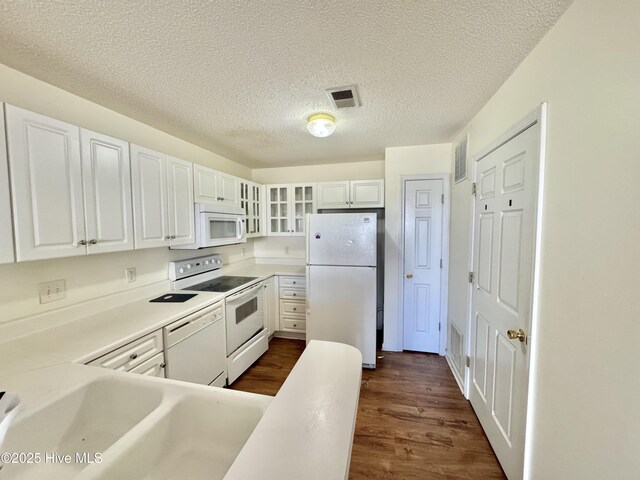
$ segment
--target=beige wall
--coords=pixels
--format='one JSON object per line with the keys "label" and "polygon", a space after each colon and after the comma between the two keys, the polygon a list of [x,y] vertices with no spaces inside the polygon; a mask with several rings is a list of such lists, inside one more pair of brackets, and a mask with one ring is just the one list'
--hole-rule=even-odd
{"label": "beige wall", "polygon": [[[533,351],[525,479],[571,479],[636,478],[640,469],[640,416],[637,409],[640,392],[636,349],[640,343],[640,296],[637,291],[637,267],[640,263],[640,187],[640,144],[637,139],[640,128],[640,27],[640,1],[602,2],[598,0],[576,0],[554,27],[470,123],[470,151],[475,153],[544,101],[548,102],[548,134],[544,200],[538,324],[532,333]],[[451,318],[457,323],[466,323],[465,305],[468,286],[465,276],[468,251],[465,242],[451,242],[451,257],[460,259],[451,265],[450,302]],[[453,187],[452,239],[469,237],[468,193],[469,182]]]}
{"label": "beige wall", "polygon": [[268,184],[272,184],[302,182],[316,182],[346,180],[362,180],[379,179],[384,177],[384,161],[380,160],[337,164],[329,164],[291,167],[267,168],[253,170],[253,180],[259,183]]}
{"label": "beige wall", "polygon": [[[0,323],[20,317],[55,309],[90,299],[168,279],[168,262],[172,259],[196,256],[202,253],[198,251],[170,251],[164,248],[146,250],[4,265],[0,265]],[[135,143],[182,158],[246,178],[251,178],[251,170],[244,166],[74,95],[4,66],[0,64],[0,100],[18,106]],[[67,279],[67,299],[43,305],[39,304],[37,283],[57,279]],[[253,241],[242,246],[234,246],[211,250],[222,252],[225,263],[253,257]],[[128,267],[137,267],[137,282],[126,283],[124,270]],[[245,257],[241,253],[244,246]]]}
{"label": "beige wall", "polygon": [[385,247],[384,338],[383,349],[395,351],[400,348],[398,341],[402,333],[400,323],[398,319],[398,310],[400,306],[400,283],[402,274],[399,256],[400,249],[399,245],[401,222],[401,177],[407,175],[450,173],[451,144],[440,144],[436,145],[428,145],[385,148]]}

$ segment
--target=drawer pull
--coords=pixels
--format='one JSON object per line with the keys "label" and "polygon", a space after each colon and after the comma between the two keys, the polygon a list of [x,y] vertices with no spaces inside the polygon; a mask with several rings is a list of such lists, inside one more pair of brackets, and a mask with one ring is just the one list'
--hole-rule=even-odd
{"label": "drawer pull", "polygon": [[161,365],[160,363],[160,368],[162,368],[162,369],[166,368],[166,363],[162,363]]}
{"label": "drawer pull", "polygon": [[296,281],[293,281],[292,284],[295,285],[296,283]]}
{"label": "drawer pull", "polygon": [[133,353],[128,357],[132,360],[135,360],[138,356],[138,354],[137,353]]}
{"label": "drawer pull", "polygon": [[295,293],[292,294],[294,297],[298,295]]}
{"label": "drawer pull", "polygon": [[296,311],[298,309],[295,307],[294,306],[293,311]]}
{"label": "drawer pull", "polygon": [[294,322],[293,327],[297,327],[297,323],[296,325]]}

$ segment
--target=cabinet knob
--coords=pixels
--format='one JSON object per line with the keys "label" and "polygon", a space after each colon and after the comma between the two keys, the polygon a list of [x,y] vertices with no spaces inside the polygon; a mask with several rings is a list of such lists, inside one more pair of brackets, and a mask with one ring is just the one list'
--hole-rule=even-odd
{"label": "cabinet knob", "polygon": [[293,296],[297,296],[297,294],[295,293],[292,294]]}
{"label": "cabinet knob", "polygon": [[161,365],[160,363],[160,368],[162,368],[162,369],[166,368],[166,363],[162,363]]}
{"label": "cabinet knob", "polygon": [[350,204],[353,204],[355,202],[351,201]]}
{"label": "cabinet knob", "polygon": [[293,311],[297,311],[297,308],[295,307],[294,306]]}
{"label": "cabinet knob", "polygon": [[223,197],[221,197],[221,200],[223,201],[226,199]]}
{"label": "cabinet knob", "polygon": [[176,235],[172,235],[171,238],[172,239],[176,239]]}
{"label": "cabinet knob", "polygon": [[98,240],[96,239],[91,239],[88,243],[92,245],[94,245],[98,243]]}
{"label": "cabinet knob", "polygon": [[83,240],[78,241],[78,245],[83,246],[87,245],[87,241],[83,239]]}
{"label": "cabinet knob", "polygon": [[133,353],[128,357],[132,360],[136,359],[138,356],[138,354],[137,353]]}
{"label": "cabinet knob", "polygon": [[344,203],[346,203],[348,206],[349,202],[348,201]]}
{"label": "cabinet knob", "polygon": [[164,240],[170,240],[171,238],[171,236],[170,235],[166,235],[164,238],[166,239]]}

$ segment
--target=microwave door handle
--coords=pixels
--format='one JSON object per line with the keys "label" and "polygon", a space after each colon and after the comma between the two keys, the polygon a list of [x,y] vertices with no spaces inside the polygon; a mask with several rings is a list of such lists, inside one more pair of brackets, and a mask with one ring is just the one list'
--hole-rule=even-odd
{"label": "microwave door handle", "polygon": [[252,287],[250,287],[238,293],[231,296],[227,297],[226,301],[229,303],[230,302],[235,302],[244,298],[251,295],[255,290],[261,288],[262,284],[263,283],[258,283],[258,284]]}
{"label": "microwave door handle", "polygon": [[241,217],[236,220],[238,224],[238,234],[237,239],[241,241],[244,236],[244,225]]}

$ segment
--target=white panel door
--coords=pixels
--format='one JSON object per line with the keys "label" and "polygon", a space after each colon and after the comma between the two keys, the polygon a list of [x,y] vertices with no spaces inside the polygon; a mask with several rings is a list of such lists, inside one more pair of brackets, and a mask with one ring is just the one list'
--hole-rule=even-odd
{"label": "white panel door", "polygon": [[349,208],[350,202],[350,181],[343,181],[341,182],[322,182],[317,184],[317,193],[318,197],[317,206],[318,209],[341,208]]}
{"label": "white panel door", "polygon": [[6,104],[8,147],[16,245],[17,261],[33,260],[86,254],[85,223],[83,205],[79,128],[70,124]]}
{"label": "white panel door", "polygon": [[376,267],[320,266],[311,265],[306,267],[307,279],[307,292],[306,340],[323,340],[349,344],[359,349],[363,357],[363,364],[369,367],[376,367]]}
{"label": "white panel door", "polygon": [[195,201],[197,203],[215,204],[219,202],[218,183],[219,172],[210,168],[195,164],[194,165],[194,179]]}
{"label": "white panel door", "polygon": [[134,211],[134,222],[135,248],[139,249],[168,246],[170,242],[168,225],[166,175],[166,160],[164,154],[135,145],[131,145],[132,183]]}
{"label": "white panel door", "polygon": [[[474,278],[472,300],[472,324],[471,335],[472,351],[470,400],[500,462],[508,478],[512,480],[523,478],[523,469],[529,348],[526,335],[530,328],[532,279],[537,188],[539,125],[535,124],[478,161],[476,168],[476,185],[474,241]],[[508,330],[524,333],[522,340],[508,337]]]}
{"label": "white panel door", "polygon": [[167,156],[166,167],[167,165],[167,189],[168,205],[169,233],[171,239],[171,245],[179,245],[195,243],[195,216],[194,203],[193,174],[193,163]]}
{"label": "white panel door", "polygon": [[384,180],[358,180],[350,182],[350,208],[384,208]]}
{"label": "white panel door", "polygon": [[238,207],[240,206],[240,178],[218,172],[218,187],[219,203],[226,205]]}
{"label": "white panel door", "polygon": [[4,114],[4,104],[0,102],[0,263],[10,263],[15,261],[13,239],[13,225],[11,215],[11,210],[9,186],[8,167],[6,152]]}
{"label": "white panel door", "polygon": [[438,353],[440,349],[441,277],[443,202],[443,180],[409,180],[405,182],[404,255],[404,285],[403,314],[404,350]]}
{"label": "white panel door", "polygon": [[133,230],[133,219],[129,151],[129,143],[81,128],[81,148],[86,226],[87,252],[91,254],[130,250],[134,249]]}

